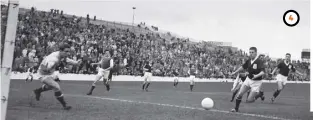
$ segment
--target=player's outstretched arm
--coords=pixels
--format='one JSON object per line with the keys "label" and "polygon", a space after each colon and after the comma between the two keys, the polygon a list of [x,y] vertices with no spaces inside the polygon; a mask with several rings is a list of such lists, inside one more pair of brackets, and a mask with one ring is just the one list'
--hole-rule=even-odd
{"label": "player's outstretched arm", "polygon": [[262,71],[258,74],[253,76],[255,77],[251,78],[254,79],[264,75],[266,73],[263,71]]}
{"label": "player's outstretched arm", "polygon": [[147,67],[146,69],[146,64],[144,64],[143,67],[143,71],[148,71]]}
{"label": "player's outstretched arm", "polygon": [[303,76],[303,74],[297,70],[295,70],[295,73],[301,76]]}
{"label": "player's outstretched arm", "polygon": [[241,71],[245,69],[241,66],[241,67],[237,69],[237,70],[232,73],[231,72],[231,76],[232,76]]}
{"label": "player's outstretched arm", "polygon": [[297,70],[294,66],[292,66],[291,71],[301,76],[303,76],[303,74]]}
{"label": "player's outstretched arm", "polygon": [[103,60],[99,61],[98,63],[91,63],[92,67],[94,65],[101,65],[102,61]]}
{"label": "player's outstretched arm", "polygon": [[66,62],[73,65],[77,65],[81,63],[81,60],[77,61],[70,59],[71,58],[66,58]]}

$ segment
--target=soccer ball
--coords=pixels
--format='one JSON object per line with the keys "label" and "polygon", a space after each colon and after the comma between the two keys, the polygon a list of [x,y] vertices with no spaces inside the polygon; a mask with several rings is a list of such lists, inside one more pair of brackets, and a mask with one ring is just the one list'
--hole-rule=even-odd
{"label": "soccer ball", "polygon": [[206,97],[208,98],[204,98],[201,103],[202,107],[207,110],[211,109],[211,107],[212,109],[214,105],[214,101],[210,98]]}

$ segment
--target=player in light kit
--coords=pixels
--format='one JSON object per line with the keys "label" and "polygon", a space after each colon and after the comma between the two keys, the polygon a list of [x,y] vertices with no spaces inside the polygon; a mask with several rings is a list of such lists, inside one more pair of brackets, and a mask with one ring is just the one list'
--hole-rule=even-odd
{"label": "player in light kit", "polygon": [[192,64],[188,72],[188,73],[190,76],[190,91],[193,91],[194,86],[195,82],[194,81],[196,73],[197,75],[197,70],[195,66],[195,65]]}
{"label": "player in light kit", "polygon": [[142,86],[142,90],[148,91],[148,88],[150,84],[152,75],[152,62],[147,62],[143,69],[144,71],[144,81]]}
{"label": "player in light kit", "polygon": [[67,57],[70,53],[70,46],[66,44],[62,44],[59,49],[61,50],[52,53],[45,57],[43,61],[41,63],[38,70],[38,75],[39,79],[43,84],[43,86],[39,88],[34,90],[35,96],[36,96],[36,100],[39,101],[40,99],[41,93],[50,90],[54,90],[55,93],[54,94],[57,99],[62,105],[65,110],[67,110],[71,109],[71,106],[67,106],[62,93],[59,85],[55,80],[56,77],[55,72],[55,68],[59,63],[62,58],[65,58],[67,63],[75,65],[77,65],[81,63],[81,61],[75,61],[71,59],[67,58]]}
{"label": "player in light kit", "polygon": [[174,87],[176,88],[179,82],[179,77],[178,79],[179,73],[177,69],[176,69],[174,70],[173,71],[173,75],[175,76],[174,79]]}
{"label": "player in light kit", "polygon": [[113,58],[112,60],[110,51],[107,50],[105,53],[105,54],[101,60],[97,63],[91,63],[91,65],[100,65],[99,69],[98,70],[98,75],[97,73],[94,83],[93,81],[90,91],[86,94],[88,95],[92,95],[93,90],[95,89],[95,85],[97,81],[101,80],[102,76],[103,78],[103,82],[106,87],[106,88],[109,92],[110,89],[109,80],[108,81],[109,77],[110,71],[113,67],[114,63]]}
{"label": "player in light kit", "polygon": [[287,53],[285,57],[285,60],[279,63],[275,69],[273,70],[271,74],[274,75],[277,69],[279,69],[279,72],[277,76],[276,76],[278,87],[278,89],[273,93],[273,97],[271,99],[272,103],[273,103],[275,99],[280,93],[284,88],[286,84],[290,69],[293,73],[294,72],[302,76],[303,74],[296,70],[293,64],[291,64],[291,54],[289,53]]}
{"label": "player in light kit", "polygon": [[233,112],[238,112],[239,110],[239,106],[241,102],[242,97],[247,91],[251,89],[251,91],[247,100],[247,103],[251,103],[255,101],[255,99],[263,95],[259,91],[262,85],[262,76],[263,76],[265,72],[264,65],[263,61],[259,59],[259,58],[257,55],[257,49],[256,47],[252,47],[249,49],[250,57],[241,67],[231,74],[232,75],[234,75],[240,71],[246,69],[248,73],[248,75],[246,79],[242,85],[238,93],[236,100],[235,108],[230,111]]}

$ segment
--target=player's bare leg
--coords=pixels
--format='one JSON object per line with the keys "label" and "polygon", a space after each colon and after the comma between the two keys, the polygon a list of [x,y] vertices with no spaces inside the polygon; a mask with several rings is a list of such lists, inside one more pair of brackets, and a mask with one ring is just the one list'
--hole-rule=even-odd
{"label": "player's bare leg", "polygon": [[148,91],[148,88],[150,84],[151,83],[145,80],[142,86],[142,90],[145,91],[143,90]]}
{"label": "player's bare leg", "polygon": [[173,86],[176,87],[176,79],[174,77],[174,81]]}
{"label": "player's bare leg", "polygon": [[148,82],[145,87],[145,91],[148,92],[148,88],[150,84],[150,82]]}
{"label": "player's bare leg", "polygon": [[147,83],[145,87],[145,91],[148,92],[148,88],[150,84],[150,79],[151,79],[149,75],[147,79],[146,78],[147,82]]}
{"label": "player's bare leg", "polygon": [[47,85],[43,84],[42,87],[38,88],[33,91],[35,95],[36,100],[39,101],[40,99],[41,93],[47,91],[52,90],[52,87],[51,87]]}
{"label": "player's bare leg", "polygon": [[142,91],[144,91],[147,79],[145,76],[144,81],[142,85]]}
{"label": "player's bare leg", "polygon": [[103,78],[103,82],[106,87],[107,91],[110,91],[110,85],[109,84],[110,80],[105,78]]}
{"label": "player's bare leg", "polygon": [[95,80],[92,84],[90,91],[86,94],[88,95],[92,95],[92,93],[96,86],[96,82],[97,82],[103,77],[101,75],[97,74]]}
{"label": "player's bare leg", "polygon": [[174,87],[176,88],[178,84],[178,78],[175,78],[174,81]]}
{"label": "player's bare leg", "polygon": [[[105,83],[105,85],[107,89],[107,91],[110,91],[110,84],[109,84],[112,80],[113,71],[111,70],[109,74],[108,79]],[[105,80],[106,79],[102,80],[105,81]]]}
{"label": "player's bare leg", "polygon": [[67,104],[64,99],[63,95],[61,91],[61,89],[58,83],[54,81],[54,78],[52,77],[51,77],[42,78],[45,80],[41,81],[45,84],[43,86],[39,88],[34,90],[34,92],[36,96],[36,100],[39,101],[41,93],[42,92],[50,90],[54,90],[56,99],[60,102],[65,110],[69,110],[73,107],[69,106],[67,106]]}
{"label": "player's bare leg", "polygon": [[229,102],[233,102],[233,101],[236,95],[239,91],[241,89],[238,89],[234,91],[232,95],[231,101]]}
{"label": "player's bare leg", "polygon": [[257,95],[255,96],[255,100],[258,100],[256,99],[261,98],[262,101],[264,101],[265,97],[264,96],[264,92],[263,91],[259,91]]}
{"label": "player's bare leg", "polygon": [[142,85],[142,91],[144,91],[146,83],[146,80],[145,80]]}
{"label": "player's bare leg", "polygon": [[255,99],[258,94],[259,96],[259,92],[256,92],[250,91],[250,93],[247,99],[247,103],[252,103],[257,99]]}
{"label": "player's bare leg", "polygon": [[29,74],[26,79],[25,81],[26,83],[29,79],[30,78],[31,83],[33,81],[33,77],[32,73],[29,73]]}
{"label": "player's bare leg", "polygon": [[148,91],[148,88],[150,84],[149,76],[146,75],[142,86],[142,90]]}
{"label": "player's bare leg", "polygon": [[276,98],[284,88],[285,86],[283,82],[281,81],[277,81],[278,87],[278,89],[273,93],[273,97],[271,99],[272,104],[274,102]]}
{"label": "player's bare leg", "polygon": [[242,85],[237,95],[236,101],[235,108],[230,111],[233,112],[238,112],[239,111],[239,107],[242,100],[243,95],[249,90],[250,90],[250,87],[246,86],[247,85]]}
{"label": "player's bare leg", "polygon": [[248,98],[251,90],[252,89],[248,90],[246,98],[246,103],[248,100]]}

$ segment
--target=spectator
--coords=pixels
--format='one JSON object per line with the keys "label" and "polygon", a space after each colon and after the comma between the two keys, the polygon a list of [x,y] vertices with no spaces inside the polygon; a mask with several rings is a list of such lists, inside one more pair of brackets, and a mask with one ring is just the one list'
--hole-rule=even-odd
{"label": "spectator", "polygon": [[[114,57],[126,57],[128,60],[128,66],[125,70],[121,70],[119,74],[132,75],[141,75],[144,61],[153,61],[153,66],[161,71],[161,73],[155,74],[161,76],[171,76],[170,71],[178,68],[181,76],[187,76],[188,66],[191,62],[197,66],[199,73],[197,77],[212,78],[212,77],[231,78],[227,75],[242,64],[248,58],[247,54],[241,50],[234,50],[230,47],[220,47],[208,42],[204,42],[198,43],[192,42],[187,39],[177,37],[168,32],[164,34],[152,32],[146,27],[144,21],[139,25],[145,27],[135,28],[140,31],[133,31],[128,28],[121,25],[120,27],[113,27],[106,23],[101,25],[89,23],[89,14],[87,14],[87,26],[82,18],[78,18],[75,16],[60,17],[59,10],[51,9],[49,14],[39,11],[27,11],[19,14],[19,21],[16,38],[16,45],[14,53],[14,70],[21,71],[25,65],[25,60],[26,56],[35,57],[35,61],[39,63],[45,55],[57,50],[59,44],[66,42],[71,44],[72,55],[73,59],[82,59],[83,63],[79,67],[67,66],[63,66],[67,68],[60,72],[78,73],[91,74],[96,72],[96,66],[90,66],[90,63],[99,61],[104,51],[108,49],[114,51]],[[309,64],[298,61],[294,63],[297,69],[302,72],[308,74],[302,79],[309,80]],[[266,71],[272,71],[278,61],[271,60],[269,56],[263,56],[266,66]],[[158,31],[158,27],[150,26],[154,31]],[[290,75],[290,78],[299,78],[295,75]],[[2,23],[6,23],[6,19],[2,18]],[[265,79],[269,79],[269,75],[265,75]],[[96,20],[96,15],[93,19]],[[1,12],[4,14],[5,10]]]}

